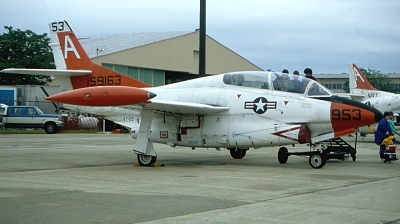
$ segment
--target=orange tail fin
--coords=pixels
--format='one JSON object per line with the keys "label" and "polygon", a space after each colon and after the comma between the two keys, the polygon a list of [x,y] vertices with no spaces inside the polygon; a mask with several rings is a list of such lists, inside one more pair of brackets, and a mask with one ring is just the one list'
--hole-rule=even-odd
{"label": "orange tail fin", "polygon": [[93,86],[121,86],[144,87],[151,87],[151,86],[128,76],[109,69],[92,62],[67,22],[66,21],[50,22],[51,43],[50,45],[53,50],[53,54],[56,66],[57,69],[80,70],[89,70],[93,73],[87,75],[79,76],[70,76],[70,86],[75,89]]}
{"label": "orange tail fin", "polygon": [[377,89],[373,87],[366,77],[362,72],[354,63],[350,64],[349,72],[350,80],[350,89],[356,89],[373,90],[377,90]]}

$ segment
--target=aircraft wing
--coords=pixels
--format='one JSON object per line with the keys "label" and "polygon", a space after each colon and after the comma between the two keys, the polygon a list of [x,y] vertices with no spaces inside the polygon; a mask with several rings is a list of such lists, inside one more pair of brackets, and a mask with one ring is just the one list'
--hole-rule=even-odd
{"label": "aircraft wing", "polygon": [[4,73],[15,74],[36,75],[49,76],[56,76],[54,77],[61,76],[65,76],[69,77],[76,76],[81,76],[85,75],[90,74],[93,72],[89,70],[68,70],[48,69],[30,69],[12,68],[8,68],[10,69],[5,69],[0,71],[0,72]]}
{"label": "aircraft wing", "polygon": [[224,111],[229,110],[229,107],[219,106],[207,105],[209,104],[193,103],[176,101],[172,101],[162,100],[150,99],[151,103],[145,104],[142,105],[143,109],[151,109],[175,113],[188,114],[197,114],[201,115],[215,113]]}

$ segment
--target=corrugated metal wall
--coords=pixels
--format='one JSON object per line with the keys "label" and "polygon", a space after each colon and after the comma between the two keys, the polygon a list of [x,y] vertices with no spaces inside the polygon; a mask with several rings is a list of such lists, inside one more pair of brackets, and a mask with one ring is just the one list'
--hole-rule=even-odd
{"label": "corrugated metal wall", "polygon": [[107,63],[103,63],[102,66],[129,76],[138,80],[146,83],[153,86],[160,86],[165,84],[165,72],[160,70],[142,68],[132,67],[120,65],[111,64]]}

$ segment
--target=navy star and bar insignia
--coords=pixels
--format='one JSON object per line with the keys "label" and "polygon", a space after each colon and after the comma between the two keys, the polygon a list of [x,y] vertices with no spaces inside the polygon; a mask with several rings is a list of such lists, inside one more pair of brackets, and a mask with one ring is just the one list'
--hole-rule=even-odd
{"label": "navy star and bar insignia", "polygon": [[255,113],[259,114],[263,114],[264,113],[269,109],[276,109],[277,102],[275,101],[269,101],[265,98],[263,97],[259,97],[254,100],[255,101],[249,102],[245,102],[244,107],[244,109],[252,109]]}

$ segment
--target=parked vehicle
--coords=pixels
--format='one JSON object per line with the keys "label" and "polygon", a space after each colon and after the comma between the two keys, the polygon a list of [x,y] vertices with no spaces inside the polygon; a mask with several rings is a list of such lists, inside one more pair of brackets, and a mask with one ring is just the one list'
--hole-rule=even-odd
{"label": "parked vehicle", "polygon": [[60,127],[64,126],[61,115],[49,114],[44,114],[38,107],[34,106],[7,106],[3,104],[0,107],[4,108],[3,118],[1,123],[3,123],[5,128],[43,128],[47,134],[54,134],[58,132]]}

